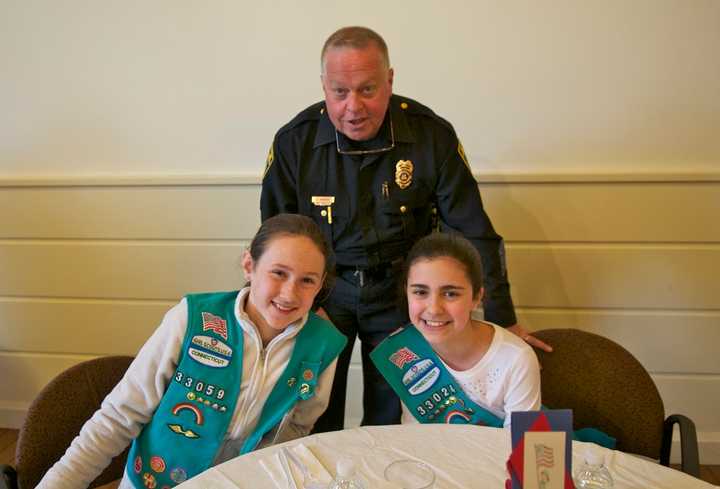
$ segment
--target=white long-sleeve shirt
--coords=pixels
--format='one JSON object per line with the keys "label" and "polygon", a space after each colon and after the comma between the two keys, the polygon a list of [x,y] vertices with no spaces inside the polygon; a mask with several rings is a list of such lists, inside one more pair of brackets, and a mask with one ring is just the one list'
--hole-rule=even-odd
{"label": "white long-sleeve shirt", "polygon": [[[124,450],[150,420],[160,402],[177,367],[188,320],[187,300],[183,299],[166,313],[159,327],[142,347],[123,378],[104,400],[100,408],[85,424],[64,455],[47,473],[37,487],[41,489],[84,489],[97,477],[113,458]],[[258,330],[244,311],[248,288],[239,292],[235,302],[235,316],[244,333],[242,378],[238,401],[222,445],[213,464],[223,462],[237,455],[244,441],[253,431],[260,417],[264,403],[287,365],[294,346],[295,337],[307,320],[307,316],[289,326],[264,348]],[[336,365],[334,360],[319,377],[314,396],[307,400],[299,401],[283,420],[272,440],[264,439],[261,445],[281,442],[307,435],[317,419],[327,407]],[[126,474],[118,489],[134,489]]]}
{"label": "white long-sleeve shirt", "polygon": [[[540,370],[537,358],[532,348],[516,335],[492,323],[488,323],[494,328],[494,335],[490,346],[481,359],[469,369],[462,371],[454,370],[443,361],[444,366],[471,400],[504,420],[504,427],[509,429],[511,421],[511,412],[520,411],[539,410],[541,405]],[[401,423],[419,423],[403,402]]]}

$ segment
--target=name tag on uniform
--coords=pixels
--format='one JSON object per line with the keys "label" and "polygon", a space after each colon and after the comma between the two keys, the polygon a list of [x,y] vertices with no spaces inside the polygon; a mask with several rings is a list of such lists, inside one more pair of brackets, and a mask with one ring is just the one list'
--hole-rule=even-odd
{"label": "name tag on uniform", "polygon": [[323,207],[327,208],[321,211],[321,216],[327,219],[328,224],[332,224],[332,206],[335,201],[335,196],[311,196],[311,202],[316,206]]}
{"label": "name tag on uniform", "polygon": [[333,205],[335,201],[335,197],[333,196],[312,196],[311,201],[314,205],[319,206],[325,207]]}

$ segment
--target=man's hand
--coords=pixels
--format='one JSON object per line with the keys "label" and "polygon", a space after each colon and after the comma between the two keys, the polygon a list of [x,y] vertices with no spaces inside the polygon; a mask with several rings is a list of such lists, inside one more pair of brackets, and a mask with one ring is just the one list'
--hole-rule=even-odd
{"label": "man's hand", "polygon": [[505,328],[509,331],[513,333],[525,341],[525,342],[534,347],[537,347],[547,352],[552,352],[553,350],[551,346],[547,344],[535,337],[530,334],[524,327],[519,324],[515,324],[515,325]]}

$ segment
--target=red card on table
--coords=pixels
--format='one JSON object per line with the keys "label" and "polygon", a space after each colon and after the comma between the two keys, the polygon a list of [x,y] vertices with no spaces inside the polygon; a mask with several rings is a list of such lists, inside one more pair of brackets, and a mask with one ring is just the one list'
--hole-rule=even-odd
{"label": "red card on table", "polygon": [[572,478],[572,410],[549,410],[543,411],[513,412],[511,420],[512,451],[506,465],[511,478],[506,481],[506,489],[574,489]]}

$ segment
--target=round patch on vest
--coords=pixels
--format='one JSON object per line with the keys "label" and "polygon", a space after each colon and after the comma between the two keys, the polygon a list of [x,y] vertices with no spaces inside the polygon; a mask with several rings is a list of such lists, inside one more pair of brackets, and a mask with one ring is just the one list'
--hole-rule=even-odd
{"label": "round patch on vest", "polygon": [[179,484],[187,480],[187,475],[186,471],[182,468],[175,468],[171,470],[170,475],[171,480],[176,483]]}
{"label": "round patch on vest", "polygon": [[140,456],[136,456],[135,460],[134,461],[134,470],[136,474],[139,474],[142,470],[142,459]]}
{"label": "round patch on vest", "polygon": [[144,473],[143,476],[143,482],[145,486],[149,489],[155,489],[157,485],[157,482],[155,476],[149,473]]}
{"label": "round patch on vest", "polygon": [[150,466],[152,470],[158,473],[161,473],[165,471],[166,467],[165,461],[159,456],[153,456],[150,460]]}

